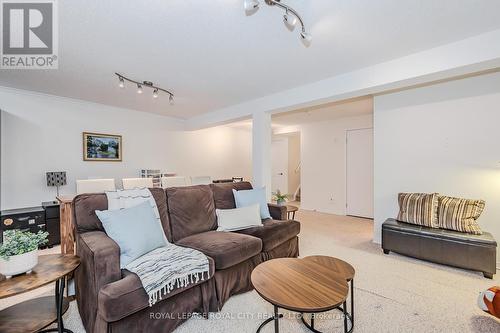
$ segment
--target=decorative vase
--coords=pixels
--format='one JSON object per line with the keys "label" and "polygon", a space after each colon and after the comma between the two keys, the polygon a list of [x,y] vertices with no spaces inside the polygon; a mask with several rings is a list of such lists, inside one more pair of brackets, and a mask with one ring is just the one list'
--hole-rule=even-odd
{"label": "decorative vase", "polygon": [[284,199],[278,199],[277,202],[278,206],[279,204],[280,206],[285,204],[286,202],[286,200]]}
{"label": "decorative vase", "polygon": [[6,278],[10,278],[14,275],[25,273],[31,273],[31,270],[37,265],[38,261],[38,249],[34,250],[23,254],[11,256],[6,260],[0,257],[0,274],[6,275]]}

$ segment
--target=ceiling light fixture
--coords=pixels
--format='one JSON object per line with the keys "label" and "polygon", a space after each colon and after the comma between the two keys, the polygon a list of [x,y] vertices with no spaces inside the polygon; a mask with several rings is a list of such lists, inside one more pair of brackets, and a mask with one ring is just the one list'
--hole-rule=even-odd
{"label": "ceiling light fixture", "polygon": [[124,88],[125,86],[123,77],[119,76],[119,86],[120,88]]}
{"label": "ceiling light fixture", "polygon": [[[284,23],[289,26],[294,27],[299,20],[301,27],[301,32],[300,34],[301,38],[305,43],[307,47],[312,41],[312,36],[306,31],[304,23],[300,15],[294,9],[287,5],[281,3],[281,0],[264,0],[267,5],[272,6],[276,6],[281,8],[285,10],[286,12],[284,16]],[[259,1],[255,0],[244,0],[244,7],[245,11],[249,12],[256,11],[260,5]]]}
{"label": "ceiling light fixture", "polygon": [[256,0],[245,0],[244,3],[244,7],[245,11],[251,11],[259,8],[259,2]]}
{"label": "ceiling light fixture", "polygon": [[174,94],[171,92],[167,90],[157,86],[155,86],[153,82],[149,81],[142,81],[142,82],[131,79],[121,74],[117,73],[115,73],[119,80],[119,87],[124,89],[125,85],[125,81],[127,81],[137,85],[137,93],[142,95],[143,91],[143,87],[146,87],[152,89],[153,91],[152,95],[155,99],[159,97],[159,92],[161,91],[168,94],[169,96],[169,101],[171,105],[173,105],[174,99]]}
{"label": "ceiling light fixture", "polygon": [[288,25],[292,27],[296,27],[295,26],[297,22],[297,17],[292,14],[291,15],[287,9],[285,16],[284,14],[284,22],[287,26]]}

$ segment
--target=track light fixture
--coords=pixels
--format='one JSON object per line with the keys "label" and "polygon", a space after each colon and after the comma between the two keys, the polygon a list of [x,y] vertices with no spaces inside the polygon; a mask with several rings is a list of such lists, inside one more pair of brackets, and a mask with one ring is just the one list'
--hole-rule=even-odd
{"label": "track light fixture", "polygon": [[[300,15],[294,9],[287,5],[281,3],[281,0],[264,0],[267,5],[272,6],[276,6],[281,8],[285,10],[285,14],[283,18],[285,24],[293,28],[297,24],[297,20],[301,26],[301,31],[300,35],[302,40],[308,45],[312,42],[312,36],[308,33],[306,31],[304,23]],[[253,12],[259,9],[260,4],[258,0],[244,0],[244,7],[245,11],[249,12]]]}
{"label": "track light fixture", "polygon": [[143,87],[145,87],[153,89],[153,91],[152,95],[155,99],[159,97],[159,92],[161,91],[168,94],[169,96],[169,102],[172,106],[174,103],[174,94],[169,91],[160,87],[154,85],[153,82],[149,81],[144,81],[140,82],[135,80],[130,79],[123,75],[118,73],[115,73],[119,80],[119,87],[124,89],[125,85],[125,81],[127,81],[137,85],[137,93],[142,95],[143,91]]}
{"label": "track light fixture", "polygon": [[284,16],[284,23],[292,27],[296,27],[295,26],[297,22],[297,17],[294,15],[289,13],[289,11],[287,10],[285,15]]}
{"label": "track light fixture", "polygon": [[259,6],[259,2],[256,0],[247,0],[245,1],[244,2],[244,7],[245,11],[251,11],[257,9]]}

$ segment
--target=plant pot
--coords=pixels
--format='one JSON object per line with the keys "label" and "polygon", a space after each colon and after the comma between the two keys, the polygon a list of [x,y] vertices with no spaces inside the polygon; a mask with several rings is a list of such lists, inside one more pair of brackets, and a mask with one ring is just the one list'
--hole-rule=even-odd
{"label": "plant pot", "polygon": [[38,261],[38,249],[19,255],[15,255],[10,257],[6,260],[0,257],[0,274],[2,274],[9,278],[14,275],[25,273],[27,272],[30,273],[33,268],[37,265]]}
{"label": "plant pot", "polygon": [[277,204],[281,206],[284,205],[285,205],[286,201],[287,200],[282,199],[281,200],[277,200]]}

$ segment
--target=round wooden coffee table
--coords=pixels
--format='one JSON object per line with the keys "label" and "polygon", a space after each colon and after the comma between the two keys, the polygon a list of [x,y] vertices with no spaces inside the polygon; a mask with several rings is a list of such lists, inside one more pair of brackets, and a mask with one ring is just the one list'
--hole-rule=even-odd
{"label": "round wooden coffee table", "polygon": [[[5,298],[24,293],[51,283],[55,282],[55,296],[48,296],[31,299],[15,305],[0,311],[0,333],[7,333],[34,332],[66,332],[73,333],[68,329],[64,328],[62,316],[67,310],[69,306],[69,301],[64,297],[65,277],[76,269],[80,265],[80,260],[77,256],[71,255],[54,254],[52,255],[40,255],[38,265],[33,268],[32,273],[15,276],[9,279],[0,274],[0,299]],[[42,330],[42,329],[57,321],[57,328]]]}
{"label": "round wooden coffee table", "polygon": [[281,258],[267,261],[257,266],[252,273],[251,278],[252,283],[259,295],[274,306],[274,315],[262,323],[257,330],[258,333],[269,322],[274,321],[275,333],[279,333],[279,319],[283,315],[278,313],[280,308],[302,313],[312,313],[311,324],[306,323],[302,315],[302,321],[312,332],[319,332],[314,327],[314,314],[337,309],[342,311],[344,315],[344,333],[351,332],[353,327],[351,318],[347,311],[346,301],[349,290],[346,276],[340,273],[329,264],[323,265],[326,259],[316,258],[303,259],[293,258]]}

